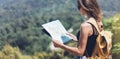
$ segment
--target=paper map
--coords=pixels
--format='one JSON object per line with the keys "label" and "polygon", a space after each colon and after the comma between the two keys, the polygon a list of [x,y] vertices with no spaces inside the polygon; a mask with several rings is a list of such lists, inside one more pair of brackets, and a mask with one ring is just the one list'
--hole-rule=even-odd
{"label": "paper map", "polygon": [[42,25],[45,30],[49,33],[51,37],[55,39],[60,41],[61,43],[65,43],[71,40],[69,36],[66,35],[67,31],[66,30],[62,24],[59,20],[56,20],[48,23],[46,23]]}

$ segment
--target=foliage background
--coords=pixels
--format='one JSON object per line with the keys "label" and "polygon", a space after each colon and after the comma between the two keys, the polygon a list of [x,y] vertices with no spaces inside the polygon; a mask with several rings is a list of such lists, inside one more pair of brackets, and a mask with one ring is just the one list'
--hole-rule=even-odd
{"label": "foliage background", "polygon": [[[73,59],[74,57],[75,56],[63,50],[55,51],[50,50],[49,43],[50,45],[51,39],[51,38],[42,31],[43,29],[41,25],[48,22],[58,19],[60,20],[67,30],[72,29],[73,29],[73,33],[75,36],[78,31],[80,25],[84,20],[83,16],[80,15],[78,10],[77,9],[77,4],[76,0],[0,0],[0,59]],[[98,2],[103,12],[103,19],[104,27],[107,31],[108,30],[112,31],[113,35],[113,47],[112,51],[113,55],[113,59],[119,59],[120,57],[120,36],[119,38],[120,32],[120,4],[119,0],[98,0]],[[69,42],[67,45],[76,47],[77,43],[78,42]]]}

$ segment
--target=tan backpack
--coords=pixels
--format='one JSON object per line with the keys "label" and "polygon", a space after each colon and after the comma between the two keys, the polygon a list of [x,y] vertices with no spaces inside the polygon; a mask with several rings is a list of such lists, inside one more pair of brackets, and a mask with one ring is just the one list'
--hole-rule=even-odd
{"label": "tan backpack", "polygon": [[106,58],[112,59],[112,57],[110,57],[111,53],[112,43],[112,33],[109,31],[103,31],[105,30],[100,31],[95,20],[96,19],[90,18],[87,22],[91,23],[97,30],[99,34],[96,40],[96,43],[95,48],[91,57],[87,57],[87,59],[108,59]]}

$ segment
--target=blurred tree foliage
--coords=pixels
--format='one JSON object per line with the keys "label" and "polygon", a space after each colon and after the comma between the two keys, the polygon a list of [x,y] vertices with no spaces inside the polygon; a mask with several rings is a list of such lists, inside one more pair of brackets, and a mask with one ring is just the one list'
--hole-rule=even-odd
{"label": "blurred tree foliage", "polygon": [[[18,47],[13,47],[8,44],[6,44],[0,52],[0,59],[63,59],[61,58],[68,59],[69,59],[73,56],[69,54],[68,53],[61,50],[57,51],[52,51],[48,53],[44,52],[37,52],[32,55],[28,55],[24,54],[21,53]],[[69,57],[67,56],[65,56],[65,54],[69,55]]]}
{"label": "blurred tree foliage", "polygon": [[108,30],[112,31],[113,35],[113,41],[112,39],[113,43],[112,51],[113,55],[113,59],[119,59],[120,58],[119,54],[120,56],[120,35],[119,37],[120,33],[120,14],[118,14],[112,17],[103,19],[104,25],[106,27],[103,27],[107,30]]}
{"label": "blurred tree foliage", "polygon": [[12,48],[14,47],[12,47],[8,44],[6,44],[3,48],[1,52],[0,50],[0,59],[22,59],[21,55],[22,57],[22,55],[18,47]]}
{"label": "blurred tree foliage", "polygon": [[[4,22],[8,23],[9,22],[13,22],[14,20],[18,20],[25,17],[31,17],[32,19],[32,15],[34,18],[34,16],[39,17],[39,18],[43,16],[48,15],[54,14],[55,15],[61,13],[78,12],[77,9],[77,1],[75,0],[58,0],[60,1],[56,0],[49,0],[51,1],[47,0],[0,0],[0,22],[1,20],[0,25],[4,24],[2,23]],[[105,16],[109,15],[113,15],[115,12],[119,12],[120,10],[119,6],[120,2],[117,2],[120,0],[114,0],[116,1],[112,0],[104,0],[106,1],[102,0],[98,0],[98,2],[101,8],[105,14],[104,14]]]}
{"label": "blurred tree foliage", "polygon": [[[79,30],[80,24],[84,21],[82,16],[80,15],[78,9],[77,11],[76,1],[72,0],[0,0],[0,51],[0,59],[6,58],[7,59],[46,59],[73,59],[74,57],[73,55],[67,52],[62,50],[58,51],[51,51],[49,45],[50,41],[51,43],[51,38],[48,36],[42,31],[43,29],[41,25],[48,22],[59,19],[67,30],[72,29],[73,29],[73,32],[71,33],[76,34]],[[119,48],[120,46],[118,42],[120,41],[119,35],[120,33],[119,28],[120,18],[119,14],[109,18],[104,18],[104,28],[113,32],[113,51],[114,55],[117,54],[119,54]],[[100,0],[99,1],[101,8],[102,6],[103,12],[106,11],[109,13],[113,14],[115,13],[111,13],[112,10],[112,12],[116,11],[120,11],[118,7],[120,2],[117,2],[117,0],[114,1],[115,3],[114,2],[113,4],[113,0],[105,0],[107,2],[104,2],[104,0]],[[70,42],[68,45],[77,47],[76,46],[77,42]],[[107,15],[107,13],[103,14],[106,15]]]}
{"label": "blurred tree foliage", "polygon": [[[58,14],[57,16],[53,15],[49,15],[48,17],[52,18],[47,20],[45,19],[44,18],[47,18],[47,14],[45,17],[44,16],[42,21],[40,18],[34,17],[32,17],[36,20],[28,20],[31,18],[27,18],[21,19],[17,21],[6,24],[5,25],[0,27],[0,38],[1,42],[0,40],[1,46],[0,45],[1,50],[2,48],[6,43],[10,43],[13,46],[17,46],[21,49],[19,50],[24,50],[25,53],[29,53],[32,54],[36,51],[49,51],[49,47],[48,46],[51,40],[52,39],[48,36],[42,31],[44,29],[41,26],[41,24],[52,21],[57,19],[61,19],[60,21],[62,22],[66,29],[72,28],[79,29],[79,27],[80,23],[84,20],[81,20],[82,18],[79,14],[75,16],[74,17],[75,13],[64,13],[63,15],[59,14],[61,15]],[[74,31],[73,33],[77,32],[78,31]],[[75,25],[72,23],[76,23]],[[53,17],[54,16],[56,17]]]}

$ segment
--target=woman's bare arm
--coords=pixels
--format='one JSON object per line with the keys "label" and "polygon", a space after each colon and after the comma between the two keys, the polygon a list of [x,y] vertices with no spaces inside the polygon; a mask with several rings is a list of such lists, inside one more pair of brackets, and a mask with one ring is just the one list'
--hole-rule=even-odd
{"label": "woman's bare arm", "polygon": [[90,24],[86,23],[83,23],[82,25],[81,23],[81,29],[80,27],[81,34],[80,32],[80,37],[78,45],[78,48],[68,46],[60,43],[56,41],[53,41],[54,45],[57,47],[59,47],[63,49],[76,55],[82,56],[84,53],[86,46],[88,37],[90,33],[91,27],[90,28]]}

